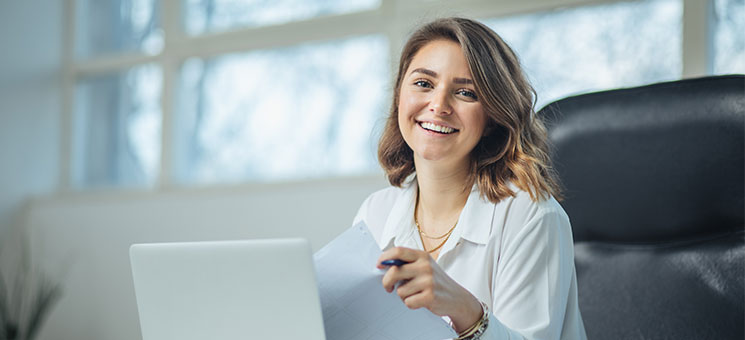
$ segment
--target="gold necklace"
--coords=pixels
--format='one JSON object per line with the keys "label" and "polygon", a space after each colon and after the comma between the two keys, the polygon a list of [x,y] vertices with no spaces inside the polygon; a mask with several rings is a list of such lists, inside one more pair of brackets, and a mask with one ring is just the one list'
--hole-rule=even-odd
{"label": "gold necklace", "polygon": [[[436,237],[430,236],[423,232],[418,222],[417,215],[418,211],[419,199],[419,194],[417,191],[417,199],[415,205],[414,217],[414,221],[420,236],[421,242],[422,240],[422,245],[428,253],[432,253],[440,249],[447,241],[452,233],[454,229],[457,225],[457,221],[446,233],[441,236]],[[433,249],[427,250],[422,237],[426,237],[430,239],[437,239],[446,238],[442,242]]]}

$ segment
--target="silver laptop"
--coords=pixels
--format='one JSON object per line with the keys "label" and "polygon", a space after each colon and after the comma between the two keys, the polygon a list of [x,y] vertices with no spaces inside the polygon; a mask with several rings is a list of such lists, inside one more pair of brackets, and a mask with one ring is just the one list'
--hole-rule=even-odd
{"label": "silver laptop", "polygon": [[267,239],[259,240],[182,243],[134,244],[129,250],[143,340],[188,339],[298,339],[325,340],[323,322],[311,251],[308,241],[301,239]]}

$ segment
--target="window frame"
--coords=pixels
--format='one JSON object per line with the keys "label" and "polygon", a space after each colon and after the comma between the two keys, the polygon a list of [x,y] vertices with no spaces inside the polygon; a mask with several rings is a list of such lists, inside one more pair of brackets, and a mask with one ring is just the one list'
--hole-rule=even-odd
{"label": "window frame", "polygon": [[[457,15],[480,19],[486,19],[563,9],[623,2],[627,0],[462,0],[455,3],[450,0],[382,0],[378,8],[343,14],[320,17],[274,25],[244,28],[229,31],[192,36],[186,34],[182,22],[184,10],[182,0],[160,0],[164,41],[162,51],[156,55],[132,52],[76,60],[76,0],[65,0],[62,63],[62,120],[60,150],[60,192],[77,192],[87,190],[74,188],[72,183],[74,126],[73,116],[76,81],[82,77],[124,70],[141,64],[152,63],[160,65],[163,74],[161,102],[162,122],[159,174],[153,185],[145,190],[164,190],[187,186],[175,182],[173,169],[174,131],[173,111],[180,67],[183,61],[192,57],[208,58],[226,54],[290,46],[309,41],[330,40],[378,33],[388,39],[392,74],[395,70],[399,51],[409,32],[425,18],[449,15]],[[712,26],[713,0],[681,0],[683,8],[682,27],[682,78],[710,75],[712,67]]]}

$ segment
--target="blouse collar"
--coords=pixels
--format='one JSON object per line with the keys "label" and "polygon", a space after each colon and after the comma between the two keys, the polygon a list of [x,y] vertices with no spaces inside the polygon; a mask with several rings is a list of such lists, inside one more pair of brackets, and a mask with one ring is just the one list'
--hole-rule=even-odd
{"label": "blouse collar", "polygon": [[[478,244],[486,244],[491,233],[495,204],[481,198],[476,184],[474,184],[464,207],[459,217],[458,224],[440,252],[441,256],[453,248],[462,239]],[[385,245],[384,249],[394,246],[400,246],[423,249],[422,244],[413,221],[414,209],[416,200],[417,182],[414,178],[405,184],[392,209],[385,223],[380,244]]]}

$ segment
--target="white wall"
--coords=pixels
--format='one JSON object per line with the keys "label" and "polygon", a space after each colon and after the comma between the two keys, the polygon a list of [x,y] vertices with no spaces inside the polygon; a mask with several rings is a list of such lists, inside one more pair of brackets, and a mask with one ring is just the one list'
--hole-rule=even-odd
{"label": "white wall", "polygon": [[58,278],[64,278],[64,295],[53,311],[39,339],[92,339],[128,340],[140,338],[138,318],[127,249],[131,244],[142,242],[192,241],[280,237],[303,237],[308,239],[315,251],[351,225],[355,213],[366,196],[387,185],[382,175],[372,177],[323,180],[313,182],[247,185],[208,189],[196,189],[154,193],[86,194],[39,199],[30,205],[28,219],[33,255],[45,271]]}

